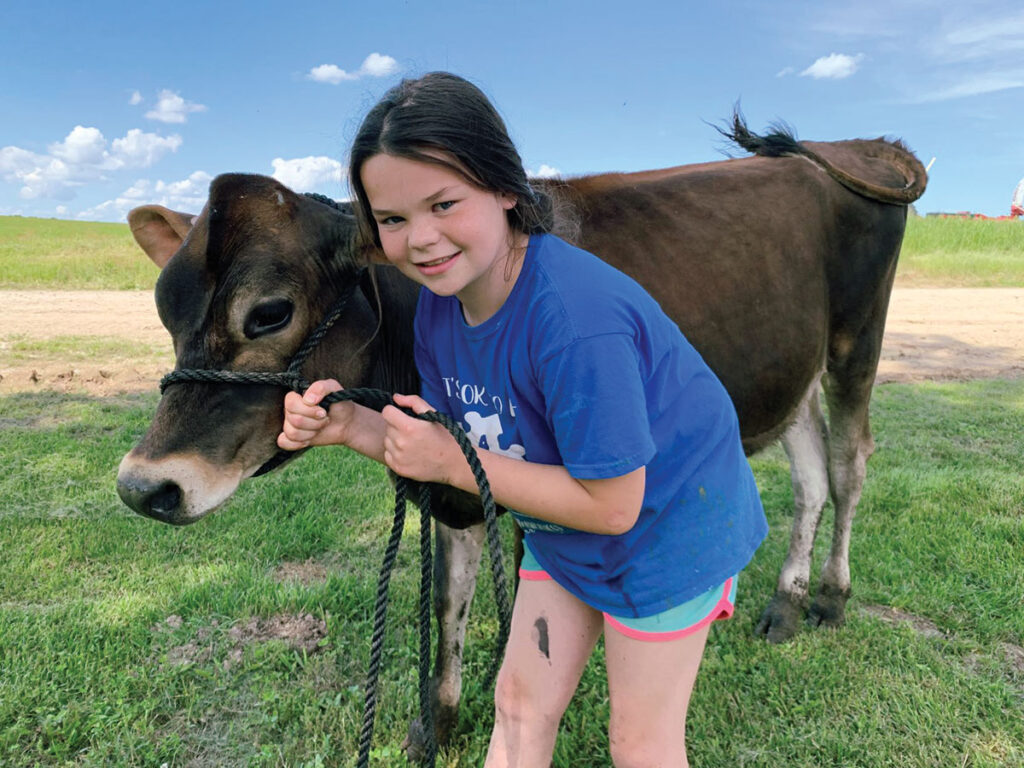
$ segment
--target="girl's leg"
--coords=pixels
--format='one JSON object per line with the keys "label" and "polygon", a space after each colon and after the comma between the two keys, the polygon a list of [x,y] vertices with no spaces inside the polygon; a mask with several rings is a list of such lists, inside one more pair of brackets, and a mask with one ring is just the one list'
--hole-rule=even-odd
{"label": "girl's leg", "polygon": [[494,727],[484,768],[493,768],[546,766],[550,764],[560,719],[576,688],[583,670],[603,627],[603,618],[599,612],[584,604],[551,580],[524,580],[520,583],[514,606],[510,636],[495,690],[496,711]]}
{"label": "girl's leg", "polygon": [[673,640],[655,642],[632,639],[606,623],[605,628],[605,643],[611,714],[609,730],[610,751],[616,768],[658,767],[663,768],[685,768],[688,764],[685,743],[685,723],[688,705],[710,628],[709,624],[684,637]]}

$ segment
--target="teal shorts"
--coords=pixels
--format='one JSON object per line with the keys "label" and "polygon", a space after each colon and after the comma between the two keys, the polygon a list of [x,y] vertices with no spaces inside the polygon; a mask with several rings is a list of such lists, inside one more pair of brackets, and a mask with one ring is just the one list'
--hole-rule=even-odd
{"label": "teal shorts", "polygon": [[[667,641],[687,636],[717,620],[730,618],[734,611],[737,576],[733,576],[721,584],[679,605],[657,614],[641,618],[614,616],[602,611],[607,624],[626,636],[643,641]],[[524,539],[523,543],[524,553],[519,572],[520,579],[531,581],[552,580],[551,576],[542,568]]]}

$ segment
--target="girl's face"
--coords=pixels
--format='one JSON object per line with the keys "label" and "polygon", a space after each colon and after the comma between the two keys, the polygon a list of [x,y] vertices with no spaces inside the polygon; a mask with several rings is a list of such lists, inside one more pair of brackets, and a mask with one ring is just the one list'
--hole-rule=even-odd
{"label": "girl's face", "polygon": [[469,324],[479,324],[495,313],[505,301],[517,277],[521,260],[514,260],[514,273],[509,280],[505,273],[512,247],[525,245],[526,236],[519,233],[514,237],[505,213],[517,203],[513,196],[480,189],[444,166],[378,153],[363,163],[360,176],[370,204],[385,257],[405,274],[438,295],[458,297]]}

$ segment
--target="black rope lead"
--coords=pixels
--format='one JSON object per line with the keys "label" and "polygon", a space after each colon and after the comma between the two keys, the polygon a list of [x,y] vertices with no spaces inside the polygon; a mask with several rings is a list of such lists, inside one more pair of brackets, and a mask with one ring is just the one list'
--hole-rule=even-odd
{"label": "black rope lead", "polygon": [[[447,416],[435,411],[419,414],[403,408],[408,415],[444,426],[457,442],[473,473],[481,499],[499,626],[494,657],[483,686],[488,689],[495,678],[509,637],[512,611],[500,543],[495,502],[475,448],[459,423]],[[387,609],[389,585],[406,516],[407,479],[399,477],[396,482],[394,519],[378,580],[358,763],[359,768],[368,766],[377,702],[377,693]],[[325,319],[302,345],[285,372],[265,372],[183,369],[172,371],[161,380],[161,393],[170,385],[185,383],[216,383],[278,386],[301,393],[310,387],[299,371],[304,361],[343,312],[349,293],[341,297]],[[430,547],[431,521],[429,484],[422,483],[419,502],[421,511],[421,583],[419,607],[420,638],[419,643],[419,699],[426,743],[422,765],[435,766],[437,748],[433,724],[430,677],[430,618],[432,557]],[[328,394],[320,403],[325,409],[335,402],[352,401],[379,411],[393,402],[393,396],[385,391],[368,388],[352,388]],[[261,474],[283,462],[291,453],[280,451],[255,474]]]}
{"label": "black rope lead", "polygon": [[[499,630],[492,664],[485,679],[484,687],[489,688],[499,668],[509,636],[512,610],[500,543],[495,501],[475,448],[459,423],[436,410],[418,415],[404,408],[406,413],[425,421],[442,424],[456,440],[474,475],[483,507],[485,528],[499,623]],[[399,477],[396,481],[396,498],[393,527],[380,573],[365,697],[364,714],[357,768],[368,767],[377,701],[377,692],[388,596],[388,586],[404,524],[407,489],[407,479]],[[427,744],[423,764],[433,766],[437,757],[430,697],[429,666],[430,544],[429,486],[422,483],[420,496],[421,522],[420,663],[419,684],[421,719]],[[351,400],[361,404],[386,405],[390,396],[381,390],[350,389],[327,394],[320,403],[326,408],[335,402]]]}
{"label": "black rope lead", "polygon": [[432,690],[430,678],[431,638],[431,611],[433,560],[431,548],[431,519],[430,486],[421,483],[419,504],[420,512],[420,562],[419,635],[419,656],[418,673],[420,716],[420,721],[423,727],[426,751],[421,760],[422,765],[435,766],[437,747],[432,704]]}
{"label": "black rope lead", "polygon": [[[481,498],[499,625],[495,654],[483,687],[489,688],[499,668],[510,632],[511,606],[501,551],[495,504],[488,482],[474,447],[460,424],[438,412],[419,414],[403,409],[408,414],[424,420],[442,424],[454,437],[472,469]],[[284,372],[262,372],[192,369],[177,369],[164,376],[160,383],[161,394],[169,385],[195,382],[278,386],[302,394],[310,385],[301,375],[302,365],[343,313],[364,272],[360,270],[328,311],[322,321],[304,341]],[[359,768],[368,766],[377,702],[377,692],[385,628],[390,578],[396,558],[406,515],[407,480],[397,476],[394,518],[378,580],[358,763]],[[419,606],[419,698],[426,743],[422,765],[435,766],[437,749],[433,723],[430,683],[430,617],[432,560],[430,543],[431,523],[429,484],[421,483],[419,504],[421,512],[420,540],[421,558],[421,584]],[[326,408],[334,402],[350,400],[379,411],[394,401],[391,394],[378,389],[356,388],[328,394],[320,403]],[[292,453],[279,451],[253,475],[261,475],[281,465]],[[321,195],[306,193],[308,197],[342,211],[349,210],[346,206]]]}

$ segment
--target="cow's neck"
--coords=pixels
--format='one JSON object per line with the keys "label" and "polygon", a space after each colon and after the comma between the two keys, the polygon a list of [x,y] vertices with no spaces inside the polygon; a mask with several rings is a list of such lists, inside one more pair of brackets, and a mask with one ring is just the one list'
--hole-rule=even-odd
{"label": "cow's neck", "polygon": [[377,330],[373,342],[378,349],[374,356],[376,362],[370,376],[370,386],[391,392],[419,394],[420,383],[414,360],[413,320],[419,287],[390,266],[370,267],[362,282],[363,295],[377,318]]}

